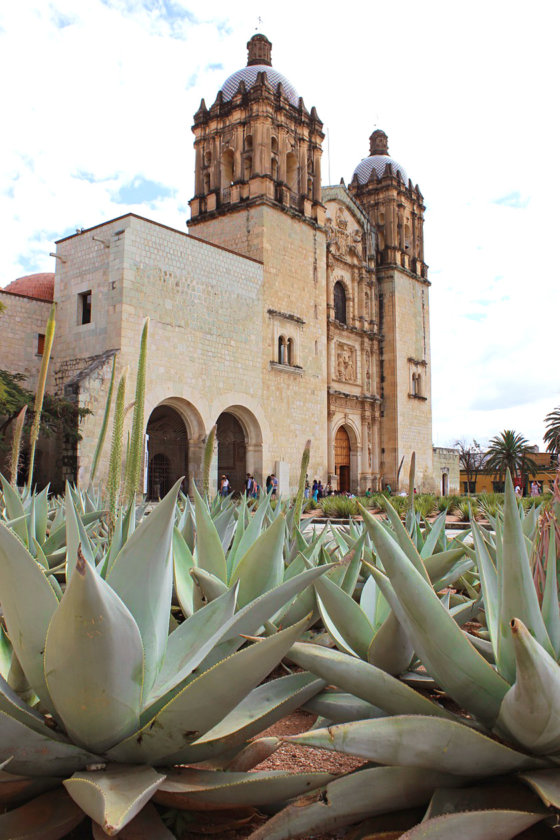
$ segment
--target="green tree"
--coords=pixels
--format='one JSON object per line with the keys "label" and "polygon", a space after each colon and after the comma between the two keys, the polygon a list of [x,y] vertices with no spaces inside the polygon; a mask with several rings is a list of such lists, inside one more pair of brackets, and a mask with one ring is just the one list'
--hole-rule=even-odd
{"label": "green tree", "polygon": [[486,459],[486,454],[478,442],[474,439],[470,445],[464,440],[457,440],[453,446],[458,450],[460,466],[466,474],[467,484],[467,492],[469,496],[472,488],[472,492],[476,492],[476,480],[479,473],[483,470]]}
{"label": "green tree", "polygon": [[502,478],[508,469],[513,477],[517,473],[534,475],[538,470],[538,466],[532,458],[532,451],[526,438],[512,430],[506,430],[491,440],[488,447],[485,467]]}
{"label": "green tree", "polygon": [[544,437],[547,451],[556,454],[560,453],[560,407],[557,407],[545,417],[545,423],[547,427]]}
{"label": "green tree", "polygon": [[[8,434],[13,423],[24,405],[28,407],[25,425],[25,429],[29,430],[32,426],[34,414],[35,394],[24,386],[26,377],[19,373],[13,373],[0,369],[0,451],[8,449]],[[80,408],[70,401],[49,394],[45,394],[41,419],[41,432],[50,435],[60,433],[70,440],[79,440],[78,422],[81,417],[91,413],[88,409]]]}

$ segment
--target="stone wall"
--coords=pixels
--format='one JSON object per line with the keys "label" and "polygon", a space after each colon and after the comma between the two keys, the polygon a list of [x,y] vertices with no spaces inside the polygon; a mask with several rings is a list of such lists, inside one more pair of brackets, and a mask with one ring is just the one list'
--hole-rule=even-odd
{"label": "stone wall", "polygon": [[[0,315],[0,367],[12,373],[22,373],[27,377],[23,386],[34,392],[37,382],[43,355],[38,353],[38,337],[45,334],[47,322],[52,304],[46,301],[22,296],[0,290],[0,301],[6,308]],[[54,380],[55,349],[51,356],[51,362],[47,384],[47,389],[52,390]],[[57,331],[61,327],[57,321]]]}
{"label": "stone wall", "polygon": [[433,447],[433,468],[434,478],[436,485],[436,491],[441,495],[460,494],[460,472],[459,455],[457,450],[452,448]]}

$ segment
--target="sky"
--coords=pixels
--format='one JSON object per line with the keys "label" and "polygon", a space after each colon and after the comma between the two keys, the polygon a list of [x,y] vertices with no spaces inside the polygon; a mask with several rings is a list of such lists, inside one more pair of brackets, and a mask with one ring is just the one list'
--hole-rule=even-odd
{"label": "sky", "polygon": [[321,4],[300,0],[299,4],[184,0],[20,0],[0,5],[0,103],[3,127],[0,137],[0,288],[23,274],[54,270],[54,240],[130,211],[184,231],[194,179],[192,117],[203,96],[209,107],[228,75],[246,64],[246,42],[258,30],[273,42],[272,64],[294,84],[309,111],[314,104],[327,132],[322,167],[324,183],[350,182],[354,168],[369,152],[369,135],[377,126],[388,133],[390,153],[420,186],[426,202],[425,257],[429,265],[432,361],[433,443],[450,446],[457,440],[486,442],[504,429],[513,429],[541,448],[545,415],[560,404],[560,372],[554,356],[560,308],[558,243],[560,176],[555,160],[559,146],[557,34],[560,22],[558,0],[443,2],[439,0],[402,0]]}

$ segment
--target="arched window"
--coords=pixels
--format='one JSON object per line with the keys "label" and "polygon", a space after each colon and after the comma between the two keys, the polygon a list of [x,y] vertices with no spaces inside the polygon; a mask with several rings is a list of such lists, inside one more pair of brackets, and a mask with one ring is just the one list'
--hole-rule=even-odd
{"label": "arched window", "polygon": [[227,149],[222,156],[222,188],[229,188],[233,182],[234,172],[234,155],[232,149]]}
{"label": "arched window", "polygon": [[210,190],[210,174],[205,172],[204,177],[204,193],[207,194]]}
{"label": "arched window", "polygon": [[346,300],[346,292],[343,284],[339,281],[337,281],[334,286],[334,318],[341,323],[345,324],[347,323]]}
{"label": "arched window", "polygon": [[294,365],[294,342],[292,338],[289,338],[287,342],[287,365]]}
{"label": "arched window", "polygon": [[245,139],[245,146],[246,150],[252,150],[253,146],[253,140],[252,135],[247,135]]}
{"label": "arched window", "polygon": [[278,161],[276,157],[272,157],[271,164],[271,172],[273,180],[277,181],[278,179]]}
{"label": "arched window", "polygon": [[411,231],[410,227],[407,223],[404,227],[404,246],[405,250],[410,250],[412,247],[412,242]]}
{"label": "arched window", "polygon": [[204,155],[204,162],[206,166],[210,165],[212,161],[212,155],[211,151],[206,151]]}
{"label": "arched window", "polygon": [[271,142],[271,150],[274,154],[278,152],[278,141],[276,137],[272,135]]}
{"label": "arched window", "polygon": [[252,171],[252,156],[246,156],[244,162],[244,180],[247,181],[250,179]]}
{"label": "arched window", "polygon": [[287,353],[286,338],[283,336],[279,336],[278,341],[278,364],[286,364]]}
{"label": "arched window", "polygon": [[286,177],[288,185],[292,192],[297,192],[298,188],[298,173],[297,158],[294,153],[290,152],[286,158]]}

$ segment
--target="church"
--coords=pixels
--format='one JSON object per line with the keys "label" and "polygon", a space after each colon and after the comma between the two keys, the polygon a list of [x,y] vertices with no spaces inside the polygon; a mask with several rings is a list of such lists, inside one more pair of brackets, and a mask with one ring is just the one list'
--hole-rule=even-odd
{"label": "church", "polygon": [[[151,499],[163,495],[179,476],[200,482],[205,442],[212,427],[217,426],[212,477],[216,487],[220,475],[228,474],[233,490],[241,490],[247,472],[263,487],[267,474],[276,474],[281,494],[295,492],[304,443],[311,438],[310,482],[316,477],[336,490],[363,493],[368,489],[407,488],[410,454],[415,450],[417,490],[449,492],[459,480],[455,451],[433,449],[428,274],[423,245],[424,197],[400,164],[390,157],[387,134],[377,129],[369,139],[369,155],[357,163],[349,184],[321,187],[323,125],[314,106],[309,111],[297,89],[272,65],[270,40],[258,33],[248,41],[248,64],[228,77],[209,108],[203,99],[194,117],[195,185],[187,234],[131,213],[80,231],[56,243],[55,274],[19,278],[0,291],[6,309],[0,316],[0,368],[25,373],[33,388],[40,364],[40,344],[52,299],[56,302],[57,326],[47,387],[93,412],[81,420],[81,441],[44,450],[42,467],[87,486],[116,354],[117,374],[130,367],[128,403],[133,400],[134,374],[144,318],[150,317],[146,404],[146,441],[144,490]],[[109,445],[99,475],[106,471]]]}

